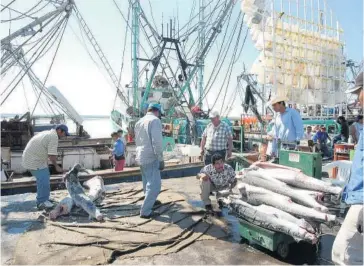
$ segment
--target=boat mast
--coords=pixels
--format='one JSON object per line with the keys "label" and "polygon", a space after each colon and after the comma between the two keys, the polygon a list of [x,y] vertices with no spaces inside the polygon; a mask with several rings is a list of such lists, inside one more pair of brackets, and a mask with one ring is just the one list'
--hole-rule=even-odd
{"label": "boat mast", "polygon": [[133,114],[136,115],[138,101],[137,96],[139,80],[139,29],[139,25],[140,5],[139,0],[134,0],[132,4],[132,65],[133,71],[132,76],[133,98]]}
{"label": "boat mast", "polygon": [[[199,53],[196,61],[200,60],[200,59],[205,57],[206,54],[215,40],[219,32],[221,32],[220,28],[224,22],[226,18],[228,13],[236,2],[235,0],[230,0],[226,5],[222,13],[214,27],[213,27],[211,35],[207,41],[203,48]],[[186,89],[190,89],[190,84],[198,69],[197,65],[193,67],[193,68],[189,74],[189,77],[185,80],[184,84],[179,93],[177,97],[178,102],[179,101],[183,95],[186,90]],[[174,111],[174,107],[173,107],[169,110],[167,115],[171,115]],[[193,100],[192,104],[196,104]]]}
{"label": "boat mast", "polygon": [[[206,25],[204,13],[205,7],[205,1],[203,0],[199,0],[199,34],[198,32],[199,40],[199,51],[201,52],[203,49],[205,45],[205,23]],[[197,62],[198,66],[198,99],[202,99],[198,102],[199,107],[202,108],[203,104],[202,98],[203,100],[204,82],[204,57],[200,57]]]}

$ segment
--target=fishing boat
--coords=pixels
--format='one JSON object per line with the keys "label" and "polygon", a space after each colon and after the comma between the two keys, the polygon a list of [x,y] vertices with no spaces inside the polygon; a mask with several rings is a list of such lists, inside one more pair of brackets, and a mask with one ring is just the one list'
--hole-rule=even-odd
{"label": "fishing boat", "polygon": [[[146,11],[147,4],[137,0],[131,0],[126,3],[127,7],[123,12],[117,2],[112,3],[123,19],[125,25],[120,73],[116,74],[75,2],[70,0],[41,1],[35,8],[38,17],[1,40],[3,76],[8,76],[12,67],[17,66],[26,73],[20,78],[14,78],[15,85],[10,82],[8,90],[3,92],[6,96],[3,102],[27,75],[37,92],[32,114],[37,106],[42,106],[52,112],[59,111],[81,126],[82,118],[54,86],[48,86],[37,77],[32,67],[46,49],[61,43],[62,32],[66,29],[69,17],[76,19],[84,37],[97,55],[103,71],[116,90],[114,103],[110,117],[115,130],[120,129],[132,136],[135,123],[144,114],[149,103],[160,103],[164,113],[162,120],[166,146],[199,144],[202,133],[208,122],[204,117],[213,109],[218,109],[234,133],[235,151],[242,153],[246,148],[244,133],[248,128],[259,132],[262,137],[269,121],[270,111],[264,106],[272,95],[286,95],[290,100],[290,104],[298,104],[303,113],[310,115],[310,109],[317,115],[317,100],[323,107],[319,111],[341,103],[345,86],[345,57],[343,51],[343,32],[326,3],[315,7],[307,0],[304,5],[290,1],[286,4],[281,1],[268,0],[264,1],[228,1],[214,0],[209,2],[202,0],[193,4],[190,17],[183,21],[177,14],[166,20],[162,17],[162,22],[158,28],[154,20],[152,6]],[[249,71],[243,66],[243,73],[239,75],[235,88],[231,90],[232,70],[242,66],[237,64],[249,33],[258,53],[257,58]],[[258,119],[250,119],[246,125],[243,118],[232,121],[228,117],[236,106],[242,106],[244,116],[253,115]],[[130,167],[134,164],[135,147],[131,136],[127,148]],[[123,86],[121,81],[128,63],[132,74],[131,81]],[[132,56],[129,62],[125,52],[129,42]],[[100,151],[105,142],[96,140],[94,144]],[[212,94],[215,103],[209,105],[205,102]],[[217,46],[217,56],[211,53],[212,46]],[[23,45],[14,45],[17,39],[24,41]],[[211,69],[205,68],[206,64],[213,65]],[[43,2],[45,7],[37,9]],[[43,37],[34,41],[35,36]],[[323,51],[327,44],[330,49]],[[239,97],[241,102],[234,104]],[[37,51],[30,57],[32,50]]]}

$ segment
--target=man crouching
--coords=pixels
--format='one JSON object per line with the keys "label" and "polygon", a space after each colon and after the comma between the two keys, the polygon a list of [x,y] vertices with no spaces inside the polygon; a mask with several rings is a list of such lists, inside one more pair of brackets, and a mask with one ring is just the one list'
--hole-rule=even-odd
{"label": "man crouching", "polygon": [[210,196],[211,192],[217,192],[228,189],[230,190],[235,187],[237,183],[236,174],[232,167],[224,162],[223,157],[219,154],[214,154],[212,157],[212,164],[206,165],[200,172],[197,177],[200,181],[201,194],[201,198],[205,206],[206,212],[210,213],[214,213],[211,203]]}

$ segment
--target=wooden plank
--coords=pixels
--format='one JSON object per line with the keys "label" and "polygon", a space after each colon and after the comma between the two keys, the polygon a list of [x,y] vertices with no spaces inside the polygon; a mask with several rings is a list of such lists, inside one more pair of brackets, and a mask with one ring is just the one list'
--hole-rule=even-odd
{"label": "wooden plank", "polygon": [[[104,179],[125,178],[133,176],[140,176],[141,172],[139,167],[134,167],[130,168],[127,168],[123,171],[115,172],[113,169],[96,171],[94,174],[86,175],[80,175],[80,181],[84,181],[89,179],[97,175],[102,177]],[[36,187],[36,181],[35,177],[22,177],[24,178],[15,179],[9,182],[1,182],[1,189],[21,188],[26,187]],[[197,162],[199,163],[179,164],[167,165],[163,171],[180,170],[197,167],[203,167],[203,162]],[[52,175],[50,179],[51,185],[58,184],[62,183],[62,175]]]}

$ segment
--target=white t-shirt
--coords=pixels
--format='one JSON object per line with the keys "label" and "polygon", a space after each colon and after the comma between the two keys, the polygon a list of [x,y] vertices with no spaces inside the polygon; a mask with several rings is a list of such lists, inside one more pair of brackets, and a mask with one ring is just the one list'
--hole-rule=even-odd
{"label": "white t-shirt", "polygon": [[309,133],[305,132],[304,135],[304,139],[308,140],[312,140],[313,136],[312,132]]}

